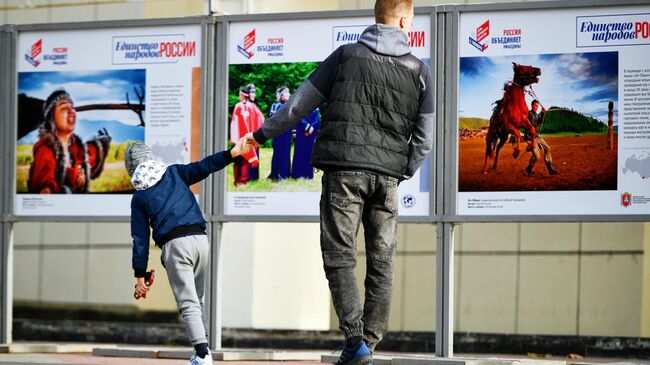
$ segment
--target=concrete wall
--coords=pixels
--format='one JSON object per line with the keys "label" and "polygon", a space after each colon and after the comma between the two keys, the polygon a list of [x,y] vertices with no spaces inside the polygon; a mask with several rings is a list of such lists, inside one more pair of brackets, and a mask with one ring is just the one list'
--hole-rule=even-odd
{"label": "concrete wall", "polygon": [[[469,224],[458,227],[456,237],[456,297],[455,323],[458,331],[517,333],[650,336],[650,224],[637,223],[559,224],[528,224]],[[233,224],[224,226],[224,325],[229,327],[318,329],[337,328],[336,316],[332,314],[328,290],[322,271],[317,224]],[[175,311],[175,305],[159,260],[159,250],[152,247],[150,264],[158,274],[155,288],[144,302],[132,300],[133,281],[130,266],[131,242],[128,223],[21,223],[15,225],[14,295],[16,300],[34,303],[65,303],[135,307],[144,310]],[[399,227],[396,281],[390,326],[391,330],[432,331],[435,326],[435,228],[429,225],[403,225]],[[166,0],[88,5],[86,0],[31,0],[36,8],[25,8],[25,0],[0,0],[0,22],[13,24],[139,18],[171,17],[206,14],[207,0]],[[373,0],[339,0],[277,1],[223,0],[218,2],[219,11],[226,13],[306,11],[371,8]],[[361,242],[359,255],[358,280],[362,284],[365,255]],[[416,1],[415,6],[434,5],[442,1]],[[467,3],[471,1],[444,1],[448,3]]]}
{"label": "concrete wall", "polygon": [[649,254],[644,248],[650,238],[646,233],[647,223],[568,223],[528,224],[467,224],[458,229],[456,240],[457,248],[457,303],[456,324],[459,331],[535,334],[648,336],[648,331],[641,331],[641,316],[646,310],[642,303],[644,279],[644,258]]}
{"label": "concrete wall", "polygon": [[156,270],[156,289],[148,296],[146,301],[133,301],[133,273],[131,269],[131,241],[128,223],[16,223],[14,227],[14,300],[20,302],[43,303],[68,303],[94,305],[136,306],[142,309],[173,311],[175,306],[165,273],[159,261],[159,249],[151,249],[150,267]]}
{"label": "concrete wall", "polygon": [[[498,224],[463,224],[456,229],[456,323],[457,331],[536,334],[648,336],[648,255],[650,223],[608,223]],[[337,320],[331,309],[327,285],[322,273],[317,224],[259,224],[231,223],[224,226],[224,323],[227,327],[318,329],[337,328]],[[144,310],[174,311],[174,302],[159,260],[159,249],[152,246],[150,263],[158,272],[156,287],[146,301],[133,301],[130,262],[131,249],[128,224],[115,223],[20,223],[15,225],[14,297],[17,301],[28,302],[131,306]],[[394,298],[390,324],[391,330],[432,331],[435,327],[435,226],[410,224],[399,226]],[[365,251],[360,233],[357,278],[361,288],[365,271]]]}
{"label": "concrete wall", "polygon": [[[521,224],[503,223],[481,224],[474,223],[457,226],[455,233],[455,330],[463,332],[474,332],[601,336],[649,336],[648,287],[650,223],[529,223]],[[400,226],[392,311],[389,329],[405,331],[433,331],[435,327],[435,226],[410,224]],[[359,234],[358,285],[362,288],[365,263],[362,234]],[[336,316],[332,311],[332,329],[338,326]]]}

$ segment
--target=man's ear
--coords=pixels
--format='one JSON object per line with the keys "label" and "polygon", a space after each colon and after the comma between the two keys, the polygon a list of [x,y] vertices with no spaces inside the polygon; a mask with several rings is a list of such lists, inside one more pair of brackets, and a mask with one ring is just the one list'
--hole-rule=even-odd
{"label": "man's ear", "polygon": [[407,19],[405,16],[401,16],[399,22],[400,29],[402,29],[406,28],[407,24],[406,25]]}

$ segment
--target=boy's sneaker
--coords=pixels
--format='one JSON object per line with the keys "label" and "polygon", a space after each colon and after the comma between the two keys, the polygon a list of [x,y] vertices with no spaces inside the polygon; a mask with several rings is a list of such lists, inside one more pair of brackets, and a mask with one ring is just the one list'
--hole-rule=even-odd
{"label": "boy's sneaker", "polygon": [[363,340],[360,340],[356,345],[351,347],[345,346],[341,355],[339,359],[335,365],[366,365],[372,363],[372,354]]}
{"label": "boy's sneaker", "polygon": [[192,356],[189,364],[187,365],[198,365],[213,364],[213,360],[209,351],[208,354],[204,357],[206,358],[200,358],[195,352]]}

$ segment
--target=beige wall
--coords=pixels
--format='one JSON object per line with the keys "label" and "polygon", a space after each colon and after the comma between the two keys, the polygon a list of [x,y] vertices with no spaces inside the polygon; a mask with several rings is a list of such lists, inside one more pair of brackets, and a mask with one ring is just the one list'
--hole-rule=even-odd
{"label": "beige wall", "polygon": [[162,310],[173,311],[175,308],[164,270],[159,261],[159,250],[152,247],[150,267],[156,270],[156,290],[149,295],[146,301],[133,301],[133,274],[131,268],[131,241],[128,224],[118,223],[16,223],[14,227],[14,300],[21,302],[52,303],[68,303],[94,305],[134,306],[148,310]]}
{"label": "beige wall", "polygon": [[[650,223],[499,223],[483,224],[473,223],[457,226],[455,233],[455,330],[463,332],[612,336],[649,336],[650,323],[647,302],[650,297],[648,278],[648,251],[643,247],[650,247]],[[435,327],[435,228],[430,225],[400,225],[399,231],[394,294],[390,325],[390,330],[417,331],[433,331]],[[359,234],[358,286],[362,286],[365,267],[362,234]],[[332,313],[332,329],[337,327],[336,316]]]}
{"label": "beige wall", "polygon": [[[536,334],[648,336],[649,321],[647,301],[650,294],[647,271],[650,223],[592,223],[462,224],[456,228],[456,293],[455,327],[459,331]],[[223,237],[224,325],[228,327],[318,329],[337,328],[337,320],[332,311],[320,256],[317,224],[261,224],[231,223],[225,225]],[[174,302],[163,270],[159,263],[159,249],[152,247],[150,263],[158,272],[156,287],[146,301],[132,301],[129,225],[116,223],[20,223],[15,225],[15,300],[23,302],[93,304],[131,306],[144,310],[175,310]],[[399,226],[394,296],[390,325],[391,330],[432,331],[435,327],[435,229],[433,225],[410,224]],[[358,282],[361,287],[365,270],[365,254],[360,232]]]}
{"label": "beige wall", "polygon": [[261,223],[257,224],[241,223],[224,224],[223,247],[224,289],[223,293],[224,317],[224,325],[228,327],[283,329],[325,330],[329,328],[329,293],[326,281],[322,273],[320,253],[318,224]]}

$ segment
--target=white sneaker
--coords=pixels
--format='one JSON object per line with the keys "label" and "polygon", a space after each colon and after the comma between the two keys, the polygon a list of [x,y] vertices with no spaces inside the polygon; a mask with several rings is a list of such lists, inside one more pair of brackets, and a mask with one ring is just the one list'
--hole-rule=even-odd
{"label": "white sneaker", "polygon": [[200,358],[195,352],[192,356],[189,364],[187,365],[199,365],[212,364],[213,360],[211,356],[211,353],[208,349],[208,354],[204,357],[206,358]]}

